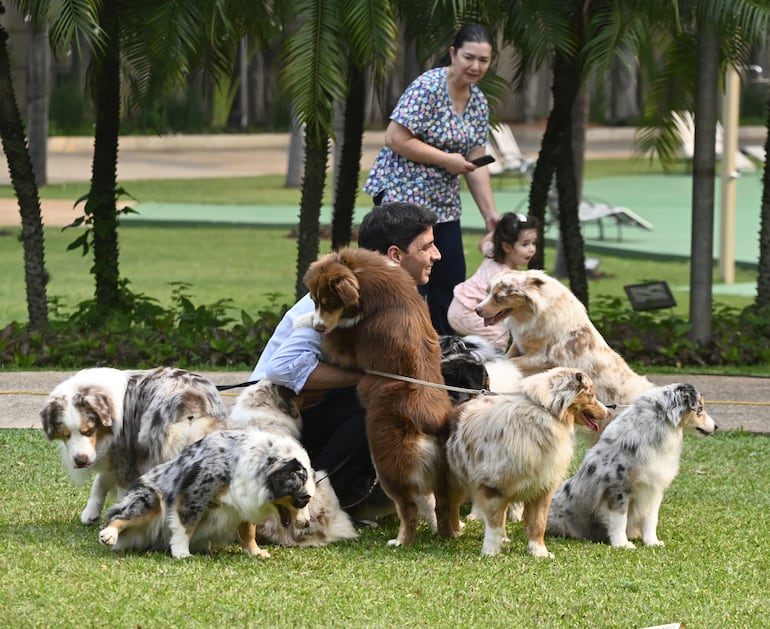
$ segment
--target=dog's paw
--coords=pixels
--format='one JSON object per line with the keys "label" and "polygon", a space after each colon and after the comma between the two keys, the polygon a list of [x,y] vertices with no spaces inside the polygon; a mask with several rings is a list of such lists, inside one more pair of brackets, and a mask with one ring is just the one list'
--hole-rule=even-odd
{"label": "dog's paw", "polygon": [[271,556],[269,552],[265,549],[259,548],[261,547],[257,547],[251,549],[243,548],[243,553],[250,556],[259,558],[264,559],[269,559]]}
{"label": "dog's paw", "polygon": [[657,538],[652,540],[646,541],[643,540],[643,544],[646,546],[655,547],[664,547],[665,545],[664,541],[658,540]]}
{"label": "dog's paw", "polygon": [[529,552],[535,557],[542,558],[546,558],[553,559],[556,557],[552,552],[548,551],[547,547],[543,545],[531,542],[529,542],[528,547]]}
{"label": "dog's paw", "polygon": [[634,543],[630,541],[627,541],[623,542],[613,543],[612,546],[617,548],[630,549],[635,549],[636,547]]}
{"label": "dog's paw", "polygon": [[92,525],[96,523],[100,520],[101,514],[101,510],[96,510],[88,506],[82,511],[80,516],[80,520],[82,524],[87,525]]}
{"label": "dog's paw", "polygon": [[107,545],[112,546],[116,543],[118,539],[119,533],[117,529],[113,527],[108,526],[99,531],[99,538],[101,542]]}
{"label": "dog's paw", "polygon": [[499,555],[501,551],[501,545],[486,543],[482,544],[481,555],[486,556],[494,556]]}
{"label": "dog's paw", "polygon": [[170,548],[171,554],[173,558],[178,559],[182,559],[190,557],[191,555],[188,545],[182,545],[172,544]]}
{"label": "dog's paw", "polygon": [[396,538],[388,540],[387,545],[389,547],[396,548],[402,546],[402,542],[399,539]]}
{"label": "dog's paw", "polygon": [[297,329],[303,327],[313,327],[313,319],[314,313],[310,312],[302,315],[296,318],[293,323],[293,329]]}

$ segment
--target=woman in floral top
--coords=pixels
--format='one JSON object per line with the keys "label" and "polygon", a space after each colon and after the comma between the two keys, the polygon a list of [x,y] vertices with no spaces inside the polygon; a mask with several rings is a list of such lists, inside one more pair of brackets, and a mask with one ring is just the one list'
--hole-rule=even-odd
{"label": "woman in floral top", "polygon": [[379,154],[364,186],[364,191],[372,195],[376,204],[399,201],[421,205],[435,211],[440,221],[434,228],[435,241],[442,257],[433,268],[430,282],[420,289],[427,298],[434,326],[440,335],[454,333],[447,320],[447,310],[452,299],[454,286],[467,278],[460,222],[462,210],[460,196],[460,175],[465,176],[468,187],[485,221],[487,231],[492,231],[499,220],[487,168],[476,166],[469,161],[484,154],[488,136],[488,105],[484,95],[476,83],[483,78],[490,65],[493,50],[491,34],[481,25],[467,25],[458,32],[449,51],[450,65],[428,70],[413,81],[403,94],[391,115],[385,134],[385,146]]}

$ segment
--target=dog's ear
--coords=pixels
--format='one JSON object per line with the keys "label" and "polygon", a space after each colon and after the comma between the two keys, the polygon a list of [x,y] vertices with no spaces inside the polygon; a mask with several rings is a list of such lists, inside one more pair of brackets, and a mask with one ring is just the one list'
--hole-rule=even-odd
{"label": "dog's ear", "polygon": [[678,385],[676,390],[682,401],[682,405],[685,407],[685,410],[698,410],[700,403],[700,393],[693,385],[686,383]]}
{"label": "dog's ear", "polygon": [[345,273],[339,275],[330,281],[330,289],[338,296],[345,306],[355,306],[359,304],[360,290],[360,286],[358,280],[348,269]]}
{"label": "dog's ear", "polygon": [[303,283],[313,295],[316,291],[314,289],[317,285],[321,267],[325,263],[328,258],[328,255],[313,262],[309,265],[303,278]]}
{"label": "dog's ear", "polygon": [[40,411],[40,415],[44,431],[48,439],[52,440],[58,436],[57,419],[64,411],[66,402],[64,398],[58,396],[50,399]]}
{"label": "dog's ear", "polygon": [[282,385],[273,385],[276,387],[277,397],[277,406],[279,410],[295,419],[300,419],[299,405],[297,399],[297,394],[291,389]]}
{"label": "dog's ear", "polygon": [[114,408],[110,397],[102,390],[98,388],[87,387],[77,393],[73,398],[73,405],[91,422],[100,424],[105,427],[111,427],[113,423]]}
{"label": "dog's ear", "polygon": [[538,290],[547,283],[545,279],[538,274],[531,273],[525,272],[525,276],[523,284],[527,288]]}
{"label": "dog's ear", "polygon": [[297,508],[301,508],[307,505],[311,496],[304,491],[308,478],[308,473],[305,467],[296,459],[285,460],[279,463],[277,459],[271,457],[267,463],[273,466],[268,475],[268,484],[274,500],[289,496],[292,497],[292,504]]}

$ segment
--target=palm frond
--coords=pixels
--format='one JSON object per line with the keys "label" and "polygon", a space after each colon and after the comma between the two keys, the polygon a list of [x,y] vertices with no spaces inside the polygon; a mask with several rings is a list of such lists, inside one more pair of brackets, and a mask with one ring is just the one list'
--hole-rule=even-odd
{"label": "palm frond", "polygon": [[369,67],[375,83],[380,83],[386,78],[396,59],[398,39],[398,31],[392,4],[389,0],[348,0],[344,4],[343,12],[345,25],[345,30],[348,34],[352,57],[360,68]]}
{"label": "palm frond", "polygon": [[98,15],[102,4],[101,0],[13,0],[12,2],[21,14],[29,17],[32,23],[39,28],[47,27],[50,44],[55,53],[66,53],[73,45],[80,51],[81,41],[98,54],[106,45],[105,35],[99,25]]}
{"label": "palm frond", "polygon": [[333,136],[333,109],[335,102],[341,102],[346,92],[347,51],[344,46],[345,41],[341,5],[338,0],[300,0],[295,3],[299,23],[297,28],[286,40],[282,55],[282,81],[292,100],[299,121],[307,125],[306,133]]}
{"label": "palm frond", "polygon": [[514,45],[519,56],[513,82],[514,87],[519,89],[523,86],[525,78],[537,69],[556,51],[571,59],[578,53],[579,47],[573,21],[574,17],[571,4],[553,0],[535,0],[530,2],[508,1],[504,14],[506,18],[503,23],[502,30],[504,42]]}

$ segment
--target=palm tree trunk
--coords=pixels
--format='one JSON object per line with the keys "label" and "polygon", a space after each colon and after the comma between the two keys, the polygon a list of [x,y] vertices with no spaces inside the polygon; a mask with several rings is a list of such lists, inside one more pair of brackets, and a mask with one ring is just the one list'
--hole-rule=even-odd
{"label": "palm tree trunk", "polygon": [[47,29],[38,30],[30,23],[28,27],[27,92],[27,119],[30,154],[38,186],[43,186],[47,184],[47,144],[49,124],[50,62],[50,48]]}
{"label": "palm tree trunk", "polygon": [[[30,327],[37,328],[45,326],[48,322],[48,314],[46,288],[47,276],[44,259],[44,238],[39,195],[31,159],[26,144],[23,124],[18,107],[11,77],[11,69],[7,46],[8,34],[0,23],[0,135],[7,160],[12,184],[19,203],[21,218],[27,305]],[[6,11],[0,2],[0,15]]]}
{"label": "palm tree trunk", "polygon": [[770,97],[767,103],[767,133],[765,141],[765,157],[763,176],[763,190],[761,204],[760,237],[757,296],[755,302],[758,307],[765,307],[770,306]]}
{"label": "palm tree trunk", "polygon": [[352,231],[353,219],[358,188],[364,124],[365,85],[363,73],[351,62],[349,73],[349,90],[345,104],[344,119],[344,132],[342,140],[341,155],[337,165],[335,195],[332,228],[332,249],[336,250],[350,243]]}
{"label": "palm tree trunk", "polygon": [[[544,234],[546,222],[546,210],[548,202],[548,194],[552,183],[560,148],[558,128],[555,111],[552,109],[549,115],[532,177],[528,200],[528,213],[537,219],[539,223],[538,234],[538,243],[545,243]],[[544,246],[538,246],[535,255],[529,263],[529,268],[538,269],[545,269]]]}
{"label": "palm tree trunk", "polygon": [[556,168],[559,211],[559,236],[563,245],[571,291],[584,305],[588,306],[588,288],[585,269],[584,246],[578,212],[579,203],[573,142],[573,123],[575,106],[581,83],[579,70],[573,60],[569,60],[557,53],[554,60],[554,75],[553,88],[554,102],[553,111],[558,114],[557,120],[560,147]]}
{"label": "palm tree trunk", "polygon": [[320,209],[322,204],[329,150],[329,136],[320,130],[312,131],[308,128],[306,132],[305,141],[306,147],[304,177],[302,189],[299,226],[297,274],[295,290],[297,300],[307,292],[303,279],[309,265],[318,258],[319,250],[319,237]]}
{"label": "palm tree trunk", "polygon": [[100,22],[111,42],[101,57],[92,64],[93,96],[95,114],[95,134],[91,184],[85,211],[93,221],[94,264],[92,268],[95,278],[95,298],[97,311],[103,316],[120,306],[119,274],[118,265],[119,254],[117,229],[118,223],[116,208],[117,169],[120,117],[120,79],[118,25],[117,9],[110,3],[103,7]]}
{"label": "palm tree trunk", "polygon": [[712,301],[714,200],[715,178],[715,141],[718,103],[719,43],[714,25],[707,21],[697,27],[697,55],[695,109],[695,141],[693,161],[692,225],[691,232],[690,309],[690,339],[701,344],[709,343],[712,336]]}

